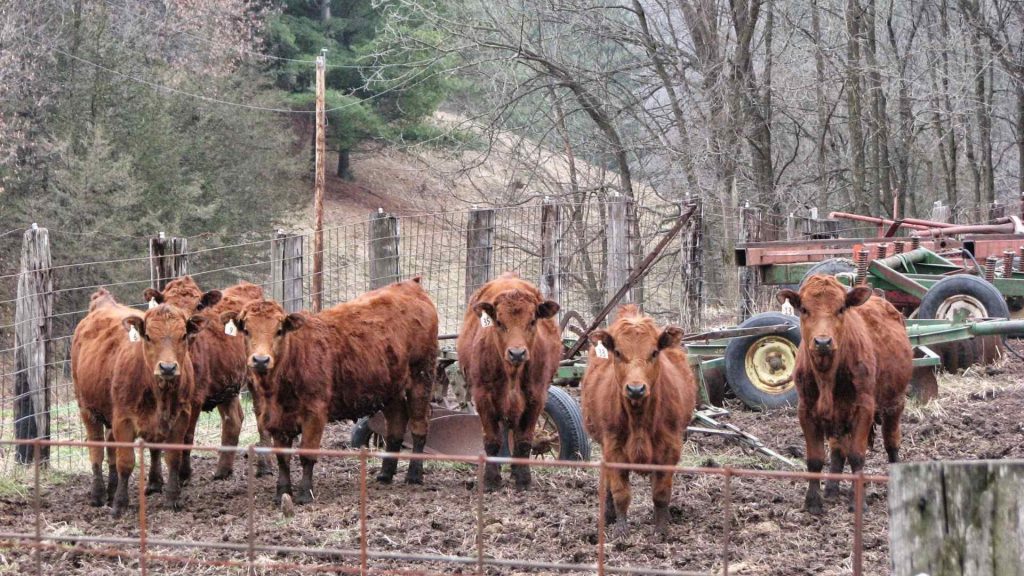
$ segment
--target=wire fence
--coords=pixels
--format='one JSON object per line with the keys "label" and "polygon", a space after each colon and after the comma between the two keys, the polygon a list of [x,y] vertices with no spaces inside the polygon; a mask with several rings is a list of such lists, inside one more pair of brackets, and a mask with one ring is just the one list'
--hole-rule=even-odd
{"label": "wire fence", "polygon": [[[231,242],[209,234],[182,239],[183,253],[169,255],[185,261],[179,269],[187,271],[203,290],[220,289],[245,281],[261,286],[266,296],[281,300],[290,309],[309,308],[317,295],[327,308],[388,282],[419,276],[438,308],[441,334],[454,335],[460,327],[468,296],[489,278],[511,271],[540,285],[546,296],[560,302],[568,337],[589,323],[634,268],[683,214],[683,204],[632,206],[616,211],[622,199],[581,203],[539,204],[476,210],[429,213],[395,217],[381,212],[324,228],[322,294],[313,294],[312,234],[249,233]],[[74,328],[87,313],[90,295],[103,286],[121,303],[142,308],[144,290],[159,284],[156,258],[150,251],[151,238],[110,238],[50,231],[44,241],[52,261],[47,267],[53,285],[41,296],[51,303],[46,311],[18,316],[17,308],[31,297],[18,292],[18,282],[28,274],[17,270],[0,276],[0,439],[34,437],[14,432],[44,412],[49,421],[39,426],[38,436],[55,440],[84,439],[71,378],[70,348]],[[661,323],[677,323],[694,332],[700,328],[704,309],[718,305],[705,298],[703,238],[704,222],[698,213],[652,264],[629,296]],[[73,472],[85,470],[85,451],[61,446],[48,456],[52,468]],[[196,433],[197,444],[214,443],[219,436],[220,417],[215,412],[202,414]],[[42,368],[45,382],[39,386],[46,405],[34,404],[33,390],[24,382],[29,372]],[[16,332],[43,324],[36,342],[17,343]],[[17,360],[18,353],[35,343],[46,350],[36,360]],[[257,438],[252,416],[245,419],[242,444]],[[70,251],[90,254],[89,261],[69,261]],[[618,226],[625,234],[612,238],[609,231]],[[243,392],[243,408],[250,415],[249,400]]]}
{"label": "wire fence", "polygon": [[[31,556],[31,562],[22,563],[22,573],[44,574],[67,571],[78,555],[105,556],[123,563],[127,558],[136,561],[139,574],[160,573],[162,566],[173,565],[244,570],[247,575],[273,570],[294,573],[392,574],[440,575],[455,572],[483,575],[495,568],[602,574],[645,574],[669,576],[703,576],[714,573],[728,576],[734,558],[745,558],[744,551],[732,545],[734,531],[733,482],[746,477],[765,481],[820,480],[852,481],[853,485],[852,541],[850,547],[850,562],[853,576],[863,575],[865,489],[867,484],[888,484],[887,476],[753,470],[727,467],[706,468],[571,461],[551,461],[478,456],[466,457],[400,453],[398,459],[475,465],[476,480],[473,501],[465,500],[474,515],[475,555],[447,555],[417,550],[383,551],[370,548],[371,525],[368,515],[368,462],[382,458],[386,454],[366,451],[250,447],[240,448],[163,444],[100,442],[58,442],[38,440],[0,442],[0,447],[27,446],[38,454],[43,446],[85,448],[97,446],[137,451],[138,479],[146,477],[145,453],[151,448],[213,453],[232,451],[247,455],[245,528],[245,540],[191,540],[161,537],[149,520],[149,501],[143,481],[137,483],[137,537],[111,535],[101,527],[98,534],[86,534],[73,530],[43,530],[45,517],[52,514],[43,497],[39,458],[35,459],[32,471],[31,515],[32,530],[0,529],[0,549],[6,548],[16,555]],[[720,569],[695,571],[655,566],[616,565],[608,561],[605,512],[608,475],[616,471],[653,472],[720,478],[722,482],[720,549],[708,554],[720,564]],[[497,557],[487,549],[484,533],[487,519],[484,470],[487,463],[598,471],[595,560],[592,564]],[[255,526],[266,519],[257,508],[254,481],[257,456],[264,454],[282,454],[358,461],[358,548],[311,546],[288,546],[259,540]],[[297,560],[270,560],[267,554],[292,557]]]}

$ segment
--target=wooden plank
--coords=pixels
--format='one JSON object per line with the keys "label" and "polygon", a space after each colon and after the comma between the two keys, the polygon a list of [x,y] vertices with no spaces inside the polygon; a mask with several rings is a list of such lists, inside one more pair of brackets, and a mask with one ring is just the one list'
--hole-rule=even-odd
{"label": "wooden plank", "polygon": [[552,202],[545,202],[541,208],[541,281],[539,287],[544,298],[558,301],[562,294],[561,278],[564,268],[564,259],[562,253],[562,244],[565,231],[565,226],[561,218],[562,205]]}
{"label": "wooden plank", "polygon": [[493,278],[493,246],[495,230],[495,211],[491,209],[473,209],[468,213],[467,230],[465,285],[465,296],[467,303],[475,291]]}
{"label": "wooden plank", "polygon": [[682,274],[684,284],[683,305],[685,312],[680,320],[680,325],[688,332],[695,332],[701,329],[703,313],[705,304],[704,292],[705,288],[703,263],[704,231],[703,206],[700,198],[696,197],[683,204],[682,211],[686,210],[688,205],[694,205],[694,212],[685,230],[680,234]]}
{"label": "wooden plank", "polygon": [[[14,419],[16,439],[50,439],[50,416],[51,394],[47,382],[53,355],[51,337],[53,306],[53,279],[48,230],[34,225],[23,236],[20,273],[18,277],[15,317],[15,348]],[[16,461],[27,464],[34,461],[34,448],[30,445],[18,445],[16,451]],[[49,446],[39,446],[40,462],[49,460]]]}
{"label": "wooden plank", "polygon": [[272,243],[272,269],[273,273],[272,292],[273,298],[279,301],[284,309],[290,313],[302,310],[304,306],[303,291],[303,236],[286,234],[283,230],[279,230],[275,239]]}
{"label": "wooden plank", "polygon": [[[749,265],[740,269],[740,308],[739,313],[741,321],[746,319],[754,313],[754,301],[759,282],[757,270]],[[758,208],[746,207],[741,209],[740,229],[737,236],[745,243],[761,241],[761,212]]]}
{"label": "wooden plank", "polygon": [[326,147],[325,140],[326,122],[325,99],[325,55],[323,51],[316,59],[315,79],[316,83],[315,103],[316,119],[315,144],[314,212],[313,253],[313,264],[311,288],[311,306],[314,313],[322,310],[323,290],[323,206],[325,183]]}
{"label": "wooden plank", "polygon": [[151,284],[152,288],[162,291],[168,282],[174,279],[188,274],[187,238],[174,237],[166,238],[162,231],[158,236],[150,238],[149,249]]}
{"label": "wooden plank", "polygon": [[1024,461],[999,460],[995,461],[909,463],[893,467],[889,483],[890,546],[894,576],[916,576],[923,573],[932,576],[1003,576],[1018,575],[1024,562]]}
{"label": "wooden plank", "polygon": [[400,243],[398,218],[379,210],[371,215],[370,227],[369,266],[370,289],[376,289],[398,281],[400,276],[399,261],[399,255]]}
{"label": "wooden plank", "polygon": [[[606,227],[606,237],[607,241],[605,258],[606,280],[605,290],[606,300],[611,300],[626,282],[630,275],[632,269],[631,264],[628,228],[628,212],[627,199],[619,197],[611,199],[607,204],[608,216]],[[624,303],[634,302],[632,289],[628,289],[619,302]]]}

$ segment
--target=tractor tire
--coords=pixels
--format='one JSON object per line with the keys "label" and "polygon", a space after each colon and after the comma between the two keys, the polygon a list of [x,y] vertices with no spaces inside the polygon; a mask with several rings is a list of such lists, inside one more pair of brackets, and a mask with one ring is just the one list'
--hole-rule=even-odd
{"label": "tractor tire", "polygon": [[357,420],[351,432],[350,439],[350,448],[357,449],[366,447],[372,450],[385,450],[384,438],[379,435],[370,428],[369,423],[370,417],[362,417]]}
{"label": "tractor tire", "polygon": [[748,407],[755,410],[767,410],[797,405],[797,392],[793,375],[795,369],[796,355],[801,340],[798,317],[776,312],[767,312],[753,316],[740,324],[739,328],[750,328],[786,324],[795,328],[783,333],[732,338],[728,343],[725,354],[726,379],[731,390]]}
{"label": "tractor tire", "polygon": [[818,274],[822,274],[832,276],[842,273],[856,273],[856,266],[853,260],[845,258],[832,258],[817,263],[808,269],[801,281],[799,287],[802,287],[811,276]]}
{"label": "tractor tire", "polygon": [[[957,309],[965,309],[969,318],[1010,318],[1010,312],[1006,301],[998,290],[990,283],[979,277],[971,275],[958,275],[944,278],[932,286],[924,296],[918,309],[918,319],[952,319]],[[972,365],[989,363],[998,357],[1001,350],[1001,339],[997,337],[979,337],[968,340],[932,346],[933,350],[941,356],[943,368],[947,371],[956,372],[965,369]]]}
{"label": "tractor tire", "polygon": [[[557,431],[558,439],[558,460],[586,461],[590,459],[590,442],[584,427],[582,413],[578,402],[561,388],[550,385],[544,410],[540,417],[542,422],[546,419],[552,423]],[[504,457],[511,456],[507,439],[498,454]],[[543,456],[534,453],[534,456]]]}

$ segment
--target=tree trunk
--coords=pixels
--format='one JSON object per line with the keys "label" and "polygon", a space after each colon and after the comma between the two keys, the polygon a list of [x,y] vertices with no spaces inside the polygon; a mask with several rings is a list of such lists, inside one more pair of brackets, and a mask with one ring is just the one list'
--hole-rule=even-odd
{"label": "tree trunk", "polygon": [[862,128],[862,90],[860,70],[860,34],[862,10],[858,0],[848,0],[846,10],[847,40],[847,83],[846,87],[850,141],[852,182],[851,191],[851,199],[861,213],[869,213],[873,203],[869,203],[865,188],[865,159],[864,140]]}
{"label": "tree trunk", "polygon": [[829,188],[826,149],[826,139],[828,131],[829,117],[824,89],[826,81],[825,72],[825,64],[821,36],[820,12],[817,0],[812,0],[812,31],[814,44],[816,81],[815,86],[817,114],[817,120],[816,133],[817,137],[816,148],[816,166],[818,183],[817,206],[823,214],[826,210],[828,202],[828,192]]}
{"label": "tree trunk", "polygon": [[339,151],[338,158],[337,169],[336,173],[338,177],[350,182],[354,179],[354,175],[351,169],[350,149],[343,149]]}
{"label": "tree trunk", "polygon": [[321,0],[320,9],[321,21],[325,23],[331,19],[331,0]]}
{"label": "tree trunk", "polygon": [[876,0],[868,0],[865,23],[867,36],[866,62],[868,67],[867,79],[871,97],[871,116],[872,120],[871,147],[871,182],[870,191],[878,204],[876,213],[880,215],[892,212],[893,204],[893,194],[891,180],[891,171],[888,140],[889,134],[886,99],[882,84],[877,55],[876,18]]}

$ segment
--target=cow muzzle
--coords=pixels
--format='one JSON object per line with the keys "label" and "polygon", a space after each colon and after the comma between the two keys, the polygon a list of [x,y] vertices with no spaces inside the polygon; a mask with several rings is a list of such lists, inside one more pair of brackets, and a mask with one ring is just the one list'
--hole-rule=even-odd
{"label": "cow muzzle", "polygon": [[819,354],[831,355],[834,349],[834,343],[833,338],[826,336],[815,336],[813,340],[814,351]]}
{"label": "cow muzzle", "polygon": [[255,354],[250,357],[249,366],[256,372],[260,374],[265,374],[269,372],[271,358],[269,355]]}
{"label": "cow muzzle", "polygon": [[647,394],[647,386],[643,383],[638,384],[626,384],[625,389],[627,398],[634,401],[643,399]]}
{"label": "cow muzzle", "polygon": [[178,376],[179,372],[179,366],[177,362],[158,362],[156,374],[159,378],[166,380],[170,380]]}
{"label": "cow muzzle", "polygon": [[520,365],[526,362],[528,354],[526,347],[521,347],[517,348],[508,348],[506,351],[506,355],[509,362],[514,365]]}

